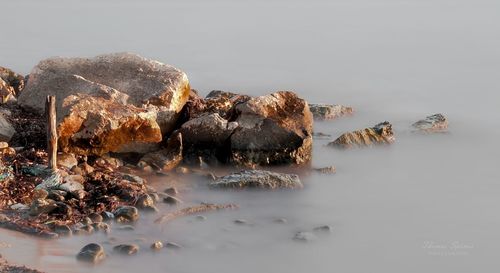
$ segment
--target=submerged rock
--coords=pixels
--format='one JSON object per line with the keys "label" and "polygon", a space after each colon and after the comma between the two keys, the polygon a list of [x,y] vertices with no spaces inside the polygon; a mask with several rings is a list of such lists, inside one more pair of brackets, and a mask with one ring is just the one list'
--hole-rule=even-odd
{"label": "submerged rock", "polygon": [[383,144],[390,144],[394,142],[395,138],[392,130],[392,126],[389,122],[385,121],[376,125],[373,127],[346,133],[342,135],[334,141],[329,143],[328,146],[333,147],[344,148],[348,148],[368,146]]}
{"label": "submerged rock", "polygon": [[152,250],[157,251],[163,248],[163,243],[160,241],[156,241],[152,243],[150,247]]}
{"label": "submerged rock", "polygon": [[310,109],[313,115],[314,119],[319,120],[330,120],[338,118],[344,116],[353,114],[353,109],[354,108],[341,105],[321,104],[309,104]]}
{"label": "submerged rock", "polygon": [[259,170],[247,170],[218,178],[208,185],[214,188],[252,188],[273,189],[286,188],[291,189],[302,188],[303,186],[298,175],[292,174],[286,174],[267,171]]}
{"label": "submerged rock", "polygon": [[257,97],[235,106],[235,110],[238,116],[236,120],[239,126],[231,136],[231,161],[237,164],[250,165],[291,164],[303,164],[311,161],[312,143],[312,132],[313,118],[306,101],[298,97],[295,93],[286,91],[280,91],[269,95]]}
{"label": "submerged rock", "polygon": [[105,259],[106,255],[104,251],[104,249],[101,245],[93,243],[91,243],[82,248],[76,257],[80,261],[92,263],[98,263]]}
{"label": "submerged rock", "polygon": [[139,250],[139,246],[134,244],[122,244],[114,247],[113,246],[113,251],[119,254],[126,255],[135,255]]}
{"label": "submerged rock", "polygon": [[317,239],[316,235],[310,232],[306,232],[302,231],[301,232],[297,232],[293,238],[293,240],[302,242],[306,242],[313,241]]}
{"label": "submerged rock", "polygon": [[335,166],[331,166],[327,167],[317,168],[312,169],[318,173],[323,174],[334,174],[336,173],[336,169]]}
{"label": "submerged rock", "polygon": [[57,165],[60,167],[64,167],[70,170],[75,166],[77,166],[78,162],[74,154],[66,153],[59,153],[57,156]]}
{"label": "submerged rock", "polygon": [[180,133],[176,133],[170,137],[167,143],[166,147],[158,151],[152,152],[145,155],[141,158],[139,164],[142,165],[146,164],[155,168],[159,170],[165,171],[169,171],[173,169],[179,165],[182,161],[183,157],[183,135]]}
{"label": "submerged rock", "polygon": [[435,133],[446,132],[448,128],[448,121],[446,117],[444,115],[440,114],[433,114],[435,115],[427,116],[425,119],[415,122],[412,126],[416,131],[426,133]]}
{"label": "submerged rock", "polygon": [[120,206],[122,207],[118,207],[114,213],[114,216],[117,222],[134,222],[138,220],[139,216],[139,212],[136,207],[130,206]]}

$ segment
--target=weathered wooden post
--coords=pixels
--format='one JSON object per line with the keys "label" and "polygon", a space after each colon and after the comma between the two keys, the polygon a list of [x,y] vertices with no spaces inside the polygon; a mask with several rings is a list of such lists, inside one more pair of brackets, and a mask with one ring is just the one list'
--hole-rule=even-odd
{"label": "weathered wooden post", "polygon": [[56,96],[47,96],[46,101],[45,108],[47,119],[47,142],[48,164],[48,168],[53,170],[57,170],[57,140],[56,117]]}

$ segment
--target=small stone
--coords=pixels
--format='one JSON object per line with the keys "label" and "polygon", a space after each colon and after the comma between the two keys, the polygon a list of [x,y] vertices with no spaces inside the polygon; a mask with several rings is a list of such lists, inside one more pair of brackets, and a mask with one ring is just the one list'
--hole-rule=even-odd
{"label": "small stone", "polygon": [[49,213],[52,215],[57,215],[61,217],[62,218],[67,218],[71,217],[73,213],[73,209],[67,204],[63,202],[59,201],[57,202],[56,203],[56,208]]}
{"label": "small stone", "polygon": [[324,226],[319,226],[314,228],[313,231],[319,233],[331,233],[333,229],[331,226],[327,225],[322,225]]}
{"label": "small stone", "polygon": [[89,174],[94,172],[94,168],[87,163],[85,162],[83,163],[78,166],[85,174]]}
{"label": "small stone", "polygon": [[67,225],[55,225],[54,229],[54,233],[55,232],[61,236],[70,236],[72,235],[72,231],[70,227]]}
{"label": "small stone", "polygon": [[52,211],[57,207],[56,202],[50,199],[36,199],[31,203],[29,214],[32,216],[37,216],[44,213],[48,213]]}
{"label": "small stone", "polygon": [[303,186],[298,175],[279,173],[261,170],[246,170],[218,178],[213,182],[209,183],[209,186],[213,188],[250,188],[273,189],[293,189],[302,188]]}
{"label": "small stone", "polygon": [[164,247],[166,248],[173,249],[181,249],[182,247],[182,246],[176,243],[172,242],[167,242]]}
{"label": "small stone", "polygon": [[57,164],[59,167],[63,167],[69,170],[71,169],[78,164],[78,162],[74,154],[68,153],[59,153],[57,156]]}
{"label": "small stone", "polygon": [[334,174],[336,173],[336,169],[335,166],[328,166],[330,167],[314,168],[313,170],[321,174]]}
{"label": "small stone", "polygon": [[352,115],[354,111],[352,107],[343,106],[343,105],[321,104],[309,104],[310,111],[311,111],[315,120],[332,120],[343,116]]}
{"label": "small stone", "polygon": [[154,241],[150,247],[152,250],[157,251],[163,248],[163,243],[160,241],[155,241],[155,243]]}
{"label": "small stone", "polygon": [[47,190],[43,189],[37,189],[35,188],[33,192],[33,198],[36,199],[43,199],[47,198],[49,194]]}
{"label": "small stone", "polygon": [[84,232],[84,233],[89,235],[93,233],[95,229],[94,228],[92,225],[92,224],[88,225],[85,225],[79,229]]}
{"label": "small stone", "polygon": [[14,210],[28,210],[29,208],[30,207],[24,204],[18,203],[14,204],[9,207]]}
{"label": "small stone", "polygon": [[71,171],[73,174],[82,176],[85,175],[85,174],[81,168],[77,166],[73,166],[71,169]]}
{"label": "small stone", "polygon": [[113,250],[115,252],[124,255],[134,255],[138,252],[139,248],[139,246],[134,244],[122,244],[114,247]]}
{"label": "small stone", "polygon": [[273,222],[276,223],[281,224],[285,224],[289,221],[285,218],[277,218],[276,220],[275,218]]}
{"label": "small stone", "polygon": [[334,141],[329,143],[328,146],[337,148],[346,149],[357,147],[364,147],[376,145],[392,144],[395,140],[394,134],[391,126],[393,125],[386,121],[376,125],[372,127],[359,130],[351,132],[345,133],[338,138]]}
{"label": "small stone", "polygon": [[166,189],[165,188],[164,193],[165,193],[172,196],[176,196],[178,194],[178,190],[174,187],[170,187]]}
{"label": "small stone", "polygon": [[137,221],[139,217],[139,213],[137,209],[137,208],[130,206],[120,206],[122,207],[118,207],[114,213],[114,214],[116,221],[125,223],[128,222],[133,222]]}
{"label": "small stone", "polygon": [[316,239],[316,237],[313,233],[309,232],[297,232],[293,238],[293,240],[297,241],[306,242],[312,241]]}
{"label": "small stone", "polygon": [[102,261],[106,256],[104,250],[102,246],[98,244],[93,243],[87,245],[80,250],[80,251],[77,255],[77,259],[80,261],[92,263],[97,263]]}
{"label": "small stone", "polygon": [[166,196],[168,197],[163,198],[163,202],[171,205],[177,205],[182,203],[183,202],[179,199],[175,197],[171,196]]}
{"label": "small stone", "polygon": [[122,174],[123,179],[124,179],[131,182],[136,183],[141,185],[144,184],[144,179],[138,176],[130,174]]}
{"label": "small stone", "polygon": [[9,147],[8,143],[6,142],[0,142],[0,149],[4,149]]}
{"label": "small stone", "polygon": [[140,196],[139,197],[136,202],[135,206],[140,209],[147,210],[151,210],[152,207],[156,207],[154,206],[155,202],[154,199],[149,195],[148,194],[144,194]]}
{"label": "small stone", "polygon": [[233,221],[235,224],[240,225],[246,225],[248,222],[246,220],[242,219],[237,219]]}
{"label": "small stone", "polygon": [[101,215],[103,219],[103,221],[107,222],[110,221],[114,220],[114,214],[108,211],[103,211],[101,214]]}
{"label": "small stone", "polygon": [[61,202],[65,200],[65,197],[54,191],[51,191],[47,197],[49,199],[51,199],[55,201]]}
{"label": "small stone", "polygon": [[81,222],[85,225],[91,225],[93,223],[91,219],[88,217],[84,217]]}
{"label": "small stone", "polygon": [[101,231],[107,234],[110,233],[111,229],[109,225],[105,223],[101,222],[96,222],[98,223],[93,223],[92,226],[95,230],[100,231]]}
{"label": "small stone", "polygon": [[89,214],[88,218],[94,223],[98,223],[103,222],[103,216],[100,214],[96,213],[92,213],[90,214]]}
{"label": "small stone", "polygon": [[412,126],[415,130],[416,131],[424,133],[439,133],[446,132],[448,128],[448,121],[446,117],[442,114],[433,114],[435,115],[427,116],[425,119],[415,122]]}

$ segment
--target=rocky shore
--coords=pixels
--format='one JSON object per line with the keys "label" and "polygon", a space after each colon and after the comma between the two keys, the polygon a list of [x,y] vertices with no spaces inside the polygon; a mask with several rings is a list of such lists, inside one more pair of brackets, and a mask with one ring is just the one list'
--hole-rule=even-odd
{"label": "rocky shore", "polygon": [[[278,91],[258,97],[217,90],[210,92],[204,99],[190,85],[187,75],[177,68],[130,53],[117,53],[88,58],[52,58],[43,60],[35,66],[29,75],[23,76],[0,66],[0,92],[2,96],[0,107],[0,227],[48,238],[98,232],[110,232],[112,225],[133,223],[144,213],[158,213],[157,202],[180,204],[175,187],[166,192],[159,192],[147,184],[145,176],[177,174],[191,173],[202,176],[210,189],[299,189],[304,186],[298,175],[272,172],[264,169],[279,165],[295,165],[324,174],[335,174],[335,167],[311,168],[313,136],[324,135],[313,132],[313,119],[322,122],[353,114],[353,109],[347,106],[322,104],[310,104],[293,91]],[[371,127],[343,134],[327,146],[340,148],[351,148],[393,143],[396,139],[391,124],[387,121]],[[47,133],[44,103],[47,96],[55,96],[58,140],[57,169],[48,169]],[[436,114],[413,124],[413,131],[429,133],[447,131],[448,121],[442,114]],[[161,222],[195,212],[238,207],[234,204],[202,204],[197,207],[188,207],[159,218]],[[84,247],[77,256],[79,260],[95,263],[105,258],[101,246],[93,244]],[[209,171],[215,166],[231,166],[235,172],[219,178]],[[128,255],[135,254],[139,249],[124,245],[115,247],[115,251]],[[303,241],[307,234],[298,234],[296,239]],[[1,271],[6,272],[37,272],[33,271]]]}

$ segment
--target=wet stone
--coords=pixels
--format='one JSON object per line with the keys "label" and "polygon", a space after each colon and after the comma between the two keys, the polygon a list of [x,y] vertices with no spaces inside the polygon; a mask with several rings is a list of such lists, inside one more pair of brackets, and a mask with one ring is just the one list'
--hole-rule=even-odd
{"label": "wet stone", "polygon": [[88,216],[90,220],[94,223],[98,223],[103,222],[103,216],[100,214],[96,213],[92,213]]}
{"label": "wet stone", "polygon": [[96,231],[100,231],[106,233],[110,233],[111,229],[109,225],[105,223],[101,222],[96,222],[98,223],[93,223],[92,226]]}
{"label": "wet stone", "polygon": [[137,208],[130,206],[122,206],[118,208],[117,208],[114,214],[116,221],[124,223],[137,221],[139,217],[139,213],[137,209]]}
{"label": "wet stone", "polygon": [[178,194],[178,190],[174,187],[170,187],[166,189],[165,188],[164,193],[165,193],[172,196],[176,196]]}
{"label": "wet stone", "polygon": [[328,166],[330,167],[314,168],[313,170],[318,173],[323,174],[334,174],[336,173],[336,169],[335,166]]}
{"label": "wet stone", "polygon": [[170,205],[177,205],[182,203],[183,202],[179,199],[175,197],[171,196],[167,196],[163,198],[163,202]]}
{"label": "wet stone", "polygon": [[233,224],[242,225],[246,225],[248,222],[246,220],[242,219],[237,219],[233,221],[235,223]]}
{"label": "wet stone", "polygon": [[104,250],[102,246],[98,244],[93,243],[87,245],[80,250],[76,257],[80,261],[92,263],[97,263],[102,261],[106,256]]}
{"label": "wet stone", "polygon": [[273,222],[276,223],[281,224],[285,224],[289,221],[285,218],[276,218],[278,219],[274,219]]}
{"label": "wet stone", "polygon": [[71,228],[67,225],[55,225],[54,228],[54,232],[55,232],[61,236],[71,236],[73,232],[72,232]]}
{"label": "wet stone", "polygon": [[55,201],[48,199],[36,199],[31,203],[29,214],[32,216],[37,216],[43,213],[48,213],[54,210],[57,206]]}
{"label": "wet stone", "polygon": [[113,251],[119,254],[126,255],[134,255],[138,252],[139,248],[139,246],[134,244],[123,244],[113,247]]}
{"label": "wet stone", "polygon": [[306,232],[300,231],[302,232],[297,232],[293,238],[293,240],[303,242],[307,242],[312,241],[318,238],[312,233],[310,232]]}
{"label": "wet stone", "polygon": [[153,242],[150,247],[152,250],[157,251],[163,248],[163,243],[160,241],[155,241],[157,242]]}
{"label": "wet stone", "polygon": [[435,115],[428,116],[424,119],[416,122],[411,126],[415,129],[415,131],[423,133],[442,133],[447,131],[448,127],[448,121],[446,117],[442,114],[433,114]]}
{"label": "wet stone", "polygon": [[114,220],[115,219],[114,214],[108,211],[103,211],[101,214],[103,221],[107,222],[110,221]]}

